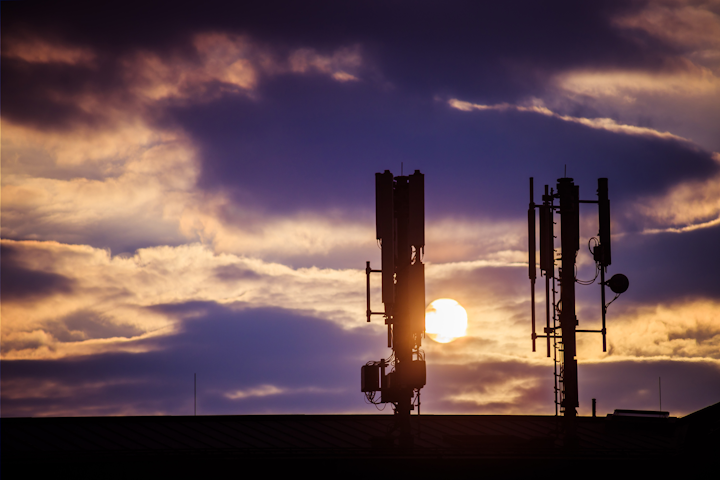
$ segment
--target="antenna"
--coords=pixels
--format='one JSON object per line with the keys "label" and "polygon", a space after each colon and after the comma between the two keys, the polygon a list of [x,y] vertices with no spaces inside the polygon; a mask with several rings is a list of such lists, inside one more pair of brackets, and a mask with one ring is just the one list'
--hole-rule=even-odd
{"label": "antenna", "polygon": [[196,416],[197,412],[197,386],[196,373],[194,373],[194,416]]}
{"label": "antenna", "polygon": [[[542,204],[535,205],[533,194],[533,178],[530,178],[530,201],[528,213],[529,255],[529,274],[531,282],[531,299],[532,347],[535,352],[535,338],[547,338],[547,356],[550,357],[550,342],[552,338],[555,351],[555,394],[556,416],[559,408],[565,417],[572,419],[576,417],[579,404],[576,347],[576,333],[602,333],[603,351],[607,351],[606,340],[606,312],[609,305],[629,288],[629,281],[625,275],[617,274],[605,282],[606,268],[611,264],[610,207],[607,178],[598,179],[597,200],[579,200],[579,186],[574,184],[573,179],[566,176],[567,172],[565,164],[565,177],[558,179],[555,191],[545,185]],[[575,278],[576,256],[580,246],[579,227],[580,223],[579,208],[581,203],[598,204],[599,238],[595,238],[596,244],[592,251],[597,273],[600,277],[602,326],[601,330],[577,329],[578,321],[576,314],[575,289],[576,283],[587,285],[595,282],[580,282]],[[535,247],[536,237],[535,224],[536,220],[535,209],[539,210],[540,250],[540,270],[546,285],[546,326],[543,334],[536,334],[535,303],[535,274],[536,270]],[[557,276],[555,272],[555,215],[560,215],[560,264]],[[605,302],[605,285],[617,295],[610,303]],[[574,436],[574,424],[568,423],[569,435]],[[556,301],[556,293],[560,293],[560,299]],[[558,281],[561,288],[556,290]]]}
{"label": "antenna", "polygon": [[536,352],[536,339],[537,337],[535,329],[535,292],[536,270],[536,242],[535,225],[536,221],[535,214],[535,205],[533,199],[533,177],[530,177],[529,187],[530,189],[530,200],[528,212],[528,221],[529,259],[528,263],[529,269],[529,277],[531,281],[531,307],[532,329],[531,340],[532,338],[532,351]]}
{"label": "antenna", "polygon": [[[366,261],[366,318],[369,323],[372,315],[383,315],[388,329],[388,347],[393,349],[390,358],[367,362],[361,369],[361,389],[369,402],[376,405],[390,403],[395,411],[396,429],[400,431],[400,442],[402,446],[411,446],[413,442],[410,427],[410,413],[419,403],[420,390],[426,383],[426,367],[424,353],[420,347],[425,330],[425,280],[422,259],[425,244],[424,229],[424,176],[418,169],[411,175],[394,177],[388,169],[381,173],[376,173],[376,235],[381,244],[381,270],[373,270]],[[382,273],[382,300],[385,311],[373,313],[370,301],[370,273]],[[378,391],[381,398],[376,398]]]}

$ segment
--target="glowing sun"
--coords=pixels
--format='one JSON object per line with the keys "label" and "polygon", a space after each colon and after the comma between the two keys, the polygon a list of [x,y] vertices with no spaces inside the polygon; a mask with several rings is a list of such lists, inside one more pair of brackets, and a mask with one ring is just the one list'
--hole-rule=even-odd
{"label": "glowing sun", "polygon": [[443,298],[432,301],[426,310],[426,335],[433,340],[440,343],[448,343],[466,335],[468,319],[466,310],[456,301],[451,299]]}

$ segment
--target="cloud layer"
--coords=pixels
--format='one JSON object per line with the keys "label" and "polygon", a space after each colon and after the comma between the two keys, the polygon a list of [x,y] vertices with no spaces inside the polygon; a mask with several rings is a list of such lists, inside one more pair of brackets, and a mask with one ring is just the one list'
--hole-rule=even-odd
{"label": "cloud layer", "polygon": [[[192,11],[162,4],[109,12],[95,6],[31,8],[19,1],[2,4],[3,113],[2,118],[2,415],[189,414],[192,373],[199,373],[202,413],[375,412],[363,402],[357,383],[359,365],[388,355],[383,325],[364,323],[364,261],[380,266],[374,234],[374,171],[426,173],[427,301],[453,297],[469,311],[468,336],[444,346],[427,340],[428,385],[423,391],[423,411],[431,413],[554,413],[551,359],[530,350],[526,223],[528,177],[535,177],[536,190],[567,173],[581,186],[581,198],[593,198],[597,177],[609,177],[613,219],[613,273],[624,272],[632,286],[609,310],[609,352],[602,354],[599,335],[579,336],[582,415],[592,397],[604,408],[655,408],[654,384],[662,376],[667,408],[679,415],[717,401],[720,341],[717,246],[720,224],[719,10],[714,2],[514,2],[492,5],[465,2],[443,7],[421,3],[410,12],[400,4],[316,2],[311,6],[277,2]],[[579,319],[589,329],[600,324],[597,285],[578,289]],[[595,211],[583,208],[582,242],[597,234]],[[592,261],[584,247],[578,257],[578,278],[593,277]],[[544,312],[543,295],[538,294],[537,312]]]}

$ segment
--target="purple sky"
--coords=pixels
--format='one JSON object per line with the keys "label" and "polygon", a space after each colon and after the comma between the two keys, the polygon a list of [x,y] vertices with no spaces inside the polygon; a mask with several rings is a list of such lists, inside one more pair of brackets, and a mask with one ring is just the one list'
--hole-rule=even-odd
{"label": "purple sky", "polygon": [[[422,397],[423,413],[554,414],[552,364],[541,348],[531,353],[526,220],[528,177],[535,177],[536,193],[566,173],[580,185],[581,199],[594,198],[597,177],[608,177],[613,219],[613,273],[628,275],[631,289],[608,309],[609,351],[603,354],[599,335],[579,334],[580,415],[590,414],[591,398],[597,398],[600,415],[618,408],[657,409],[659,376],[663,381],[663,409],[680,416],[720,400],[720,93],[720,2],[668,0],[654,1],[443,3],[419,2],[264,2],[252,8],[236,4],[197,8],[131,2],[109,8],[97,3],[2,2],[2,283],[1,404],[3,416],[191,414],[193,374],[198,373],[198,411],[202,414],[293,413],[376,413],[359,391],[359,366],[387,355],[383,322],[364,323],[364,261],[380,267],[374,222],[374,172],[422,170],[426,183],[427,301],[453,297],[469,311],[468,336],[446,345],[425,341],[429,378]],[[578,287],[580,329],[599,325],[599,286]],[[582,210],[581,245],[597,233],[595,210]],[[584,279],[594,271],[589,253],[581,247],[578,276]]]}

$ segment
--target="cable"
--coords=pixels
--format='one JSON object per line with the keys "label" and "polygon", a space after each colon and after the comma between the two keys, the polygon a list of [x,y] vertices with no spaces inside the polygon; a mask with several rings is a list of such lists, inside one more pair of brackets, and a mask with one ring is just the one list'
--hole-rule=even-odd
{"label": "cable", "polygon": [[611,303],[612,304],[620,295],[620,293],[617,293],[613,299],[608,303],[605,305],[605,309],[607,309]]}
{"label": "cable", "polygon": [[[595,277],[591,280],[579,280],[577,277],[577,262],[575,265],[574,272],[575,282],[582,285],[592,285],[596,281],[598,277],[600,272],[600,268],[597,262],[595,262]],[[599,245],[599,240],[595,237],[591,237],[588,242],[588,248],[591,254],[594,256],[594,254],[590,246],[593,241],[595,241],[596,245]],[[575,254],[576,260],[577,258],[578,251]]]}
{"label": "cable", "polygon": [[599,244],[599,239],[596,237],[591,237],[588,242],[588,248],[591,254],[594,255],[594,251],[590,248],[590,245],[593,240],[595,241],[595,246],[598,246]]}

